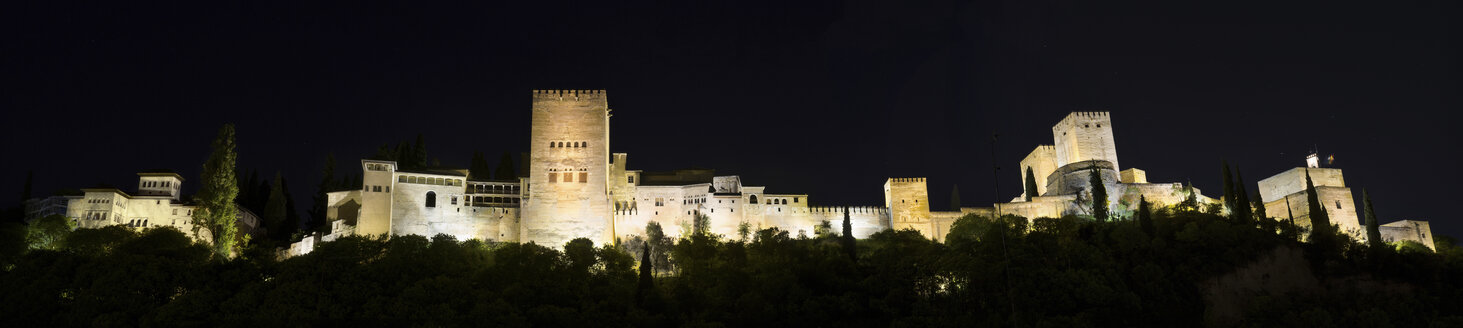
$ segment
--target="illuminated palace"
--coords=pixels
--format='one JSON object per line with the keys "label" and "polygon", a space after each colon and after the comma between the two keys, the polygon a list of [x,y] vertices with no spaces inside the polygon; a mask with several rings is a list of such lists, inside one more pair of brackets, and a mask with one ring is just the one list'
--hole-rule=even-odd
{"label": "illuminated palace", "polygon": [[[363,160],[364,180],[362,189],[328,193],[331,233],[294,244],[288,253],[299,254],[313,249],[313,244],[347,235],[450,235],[457,238],[525,242],[557,247],[574,238],[587,238],[601,244],[644,234],[648,222],[658,222],[671,237],[685,234],[697,214],[707,216],[711,233],[736,237],[740,226],[761,229],[774,227],[795,233],[811,233],[822,221],[840,222],[848,210],[855,236],[862,238],[886,229],[912,229],[941,241],[955,220],[964,215],[1016,214],[1030,218],[1085,214],[1090,208],[1090,170],[1097,170],[1109,195],[1109,206],[1117,217],[1129,216],[1141,196],[1159,205],[1178,203],[1197,190],[1175,183],[1149,183],[1143,170],[1132,168],[1120,171],[1110,115],[1106,112],[1072,112],[1052,127],[1054,145],[1038,145],[1020,164],[1023,180],[1028,169],[1039,183],[1010,202],[951,211],[931,211],[925,178],[888,178],[883,185],[885,200],[881,206],[813,207],[808,194],[768,193],[765,186],[744,186],[739,176],[717,176],[710,170],[651,172],[630,169],[625,153],[611,153],[609,135],[611,113],[604,90],[535,90],[532,94],[532,122],[526,175],[514,181],[482,181],[470,179],[466,169],[401,170],[393,161]],[[1287,203],[1300,224],[1309,224],[1304,191],[1304,168],[1296,168],[1261,181],[1259,185],[1268,214],[1283,213]],[[1312,159],[1308,168],[1332,217],[1344,230],[1361,237],[1350,191],[1344,185],[1339,169],[1321,167]],[[1417,240],[1433,246],[1426,221],[1404,221],[1386,226],[1387,238]],[[1199,201],[1211,205],[1219,200],[1195,194]]]}

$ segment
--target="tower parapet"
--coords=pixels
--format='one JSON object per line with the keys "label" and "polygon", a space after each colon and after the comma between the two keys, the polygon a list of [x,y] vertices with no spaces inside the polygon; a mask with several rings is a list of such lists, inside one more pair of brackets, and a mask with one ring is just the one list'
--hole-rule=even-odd
{"label": "tower parapet", "polygon": [[1113,133],[1111,118],[1109,112],[1072,112],[1052,128],[1055,145],[1056,166],[1061,166],[1077,162],[1092,160],[1105,160],[1111,162],[1114,170],[1119,170],[1118,160]]}

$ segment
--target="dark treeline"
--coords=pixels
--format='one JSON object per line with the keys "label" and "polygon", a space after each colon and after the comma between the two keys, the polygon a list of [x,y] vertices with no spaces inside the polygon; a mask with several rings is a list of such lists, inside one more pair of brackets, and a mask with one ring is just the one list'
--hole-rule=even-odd
{"label": "dark treeline", "polygon": [[[357,324],[398,326],[729,326],[752,327],[815,326],[978,326],[1001,327],[1119,326],[1163,327],[1209,325],[1348,327],[1455,327],[1463,325],[1463,249],[1441,235],[1437,253],[1416,245],[1373,247],[1342,237],[1332,244],[1298,242],[1299,228],[1279,222],[1242,223],[1215,214],[1159,209],[1150,215],[1099,222],[1089,217],[1025,219],[1008,215],[998,220],[975,216],[959,219],[942,245],[911,231],[885,231],[857,241],[831,233],[801,239],[771,228],[732,238],[699,234],[678,240],[625,241],[618,247],[593,245],[583,238],[564,245],[562,251],[531,244],[454,240],[449,237],[396,236],[388,240],[354,236],[323,244],[310,254],[276,262],[272,249],[252,247],[224,261],[169,227],[136,232],[122,227],[77,230],[57,240],[58,247],[5,254],[0,281],[0,326],[297,326]],[[1231,318],[1222,316],[1213,281],[1236,272],[1265,272],[1289,250],[1305,255],[1298,265],[1319,287],[1245,298]]]}

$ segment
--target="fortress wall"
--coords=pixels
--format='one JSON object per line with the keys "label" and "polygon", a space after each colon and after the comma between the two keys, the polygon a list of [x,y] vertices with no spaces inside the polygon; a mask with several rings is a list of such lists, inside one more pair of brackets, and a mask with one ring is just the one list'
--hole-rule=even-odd
{"label": "fortress wall", "polygon": [[1403,220],[1381,225],[1379,228],[1384,241],[1389,242],[1397,242],[1407,240],[1418,242],[1431,249],[1436,250],[1429,223],[1426,221]]}
{"label": "fortress wall", "polygon": [[[459,219],[471,222],[473,231],[473,237],[482,240],[507,241],[518,241],[518,225],[521,213],[520,209],[515,207],[463,207],[463,214]],[[466,240],[460,236],[459,240]]]}
{"label": "fortress wall", "polygon": [[[393,235],[414,234],[429,237],[442,233],[451,235],[460,240],[478,238],[478,230],[471,218],[472,214],[471,207],[466,206],[462,199],[464,187],[410,183],[397,183],[392,190],[391,205],[392,212],[391,231]],[[436,194],[436,207],[425,207],[428,191]],[[457,205],[453,205],[451,201],[452,197],[458,197]]]}
{"label": "fortress wall", "polygon": [[[853,206],[851,207],[816,207],[808,208],[806,213],[808,218],[803,224],[811,232],[812,227],[824,221],[829,221],[835,232],[841,235],[845,209],[847,209],[854,238],[867,238],[878,232],[890,229],[889,218],[889,212],[887,208],[872,206]],[[785,228],[783,230],[796,231]]]}
{"label": "fortress wall", "polygon": [[361,190],[345,191],[331,192],[327,193],[327,217],[329,221],[343,220],[347,224],[355,226],[361,210]]}
{"label": "fortress wall", "polygon": [[1091,168],[1096,167],[1101,180],[1108,187],[1109,195],[1113,195],[1112,190],[1118,190],[1119,182],[1118,172],[1112,169],[1112,163],[1101,160],[1093,160],[1074,163],[1062,166],[1047,178],[1047,195],[1066,195],[1089,191]]}
{"label": "fortress wall", "polygon": [[[1332,223],[1337,225],[1340,231],[1350,234],[1355,238],[1362,239],[1365,234],[1363,229],[1358,220],[1350,188],[1324,186],[1316,188],[1319,201],[1326,211]],[[1286,200],[1288,199],[1290,206],[1290,211],[1294,216],[1296,224],[1303,227],[1311,227],[1307,195],[1303,192],[1296,192],[1278,200],[1265,203],[1267,215],[1283,220],[1287,218]],[[1341,204],[1337,209],[1337,202]]]}
{"label": "fortress wall", "polygon": [[[1141,198],[1145,199],[1152,204],[1151,208],[1155,210],[1162,207],[1172,206],[1180,203],[1186,199],[1187,194],[1182,183],[1125,183],[1121,185],[1124,187],[1123,194],[1118,194],[1120,203],[1125,203],[1130,210],[1136,210]],[[1196,188],[1195,192],[1199,192]]]}
{"label": "fortress wall", "polygon": [[1267,203],[1278,200],[1288,195],[1305,190],[1305,176],[1308,170],[1314,186],[1319,187],[1325,186],[1340,187],[1345,187],[1344,178],[1340,169],[1332,168],[1294,168],[1261,180],[1257,183],[1262,201]]}
{"label": "fortress wall", "polygon": [[1031,168],[1036,184],[1037,191],[1032,194],[1033,197],[1043,195],[1047,192],[1045,181],[1058,167],[1056,160],[1055,150],[1055,146],[1051,145],[1039,145],[1020,162],[1020,173],[1022,177],[1023,193],[1023,200],[1026,193],[1033,193],[1030,191],[1024,190],[1027,168]]}
{"label": "fortress wall", "polygon": [[1105,160],[1111,162],[1113,170],[1119,170],[1118,161],[1110,116],[1108,112],[1073,112],[1052,127],[1055,148],[1056,165],[1061,166],[1083,161],[1094,160]]}
{"label": "fortress wall", "polygon": [[998,204],[999,213],[1002,215],[1015,215],[1024,217],[1030,220],[1046,217],[1051,218],[1060,218],[1067,212],[1067,208],[1075,199],[1076,195],[1065,195],[1061,196],[1049,196],[1035,197],[1029,202],[1017,202]]}
{"label": "fortress wall", "polygon": [[741,195],[729,194],[711,195],[703,206],[702,213],[708,215],[710,222],[710,231],[714,234],[720,234],[730,238],[738,237],[737,230],[742,222],[747,222],[754,233],[762,222],[752,222],[745,219],[746,212],[743,208],[746,202]]}

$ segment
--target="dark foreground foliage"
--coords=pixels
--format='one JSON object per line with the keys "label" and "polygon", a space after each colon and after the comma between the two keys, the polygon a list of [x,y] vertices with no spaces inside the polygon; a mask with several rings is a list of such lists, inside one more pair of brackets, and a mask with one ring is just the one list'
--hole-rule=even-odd
{"label": "dark foreground foliage", "polygon": [[[905,327],[1275,326],[1344,327],[1460,326],[1463,303],[1463,252],[1449,241],[1440,242],[1438,254],[1424,249],[1369,248],[1353,242],[1322,250],[1273,232],[1213,215],[1160,213],[1154,216],[1152,236],[1136,221],[1117,220],[1103,223],[1077,217],[1028,220],[1010,216],[997,220],[971,216],[959,220],[943,245],[912,231],[886,231],[856,242],[857,258],[852,260],[837,235],[801,240],[779,230],[758,230],[744,242],[699,234],[672,244],[668,263],[654,263],[654,268],[676,268],[649,281],[639,278],[638,258],[656,258],[640,247],[633,257],[621,247],[596,246],[585,240],[570,241],[561,251],[537,245],[454,240],[448,237],[401,236],[386,240],[354,236],[323,244],[307,255],[274,262],[266,249],[254,249],[226,262],[214,259],[208,247],[194,244],[174,229],[153,229],[140,233],[118,227],[73,232],[60,250],[36,250],[11,258],[0,277],[0,326],[331,326],[353,324],[372,326],[588,326],[657,327],[690,326],[772,327],[798,326]],[[1307,266],[1327,289],[1256,296],[1238,320],[1215,321],[1204,282],[1251,265],[1278,249],[1304,249]],[[1348,284],[1385,286],[1381,290],[1335,288]]]}

